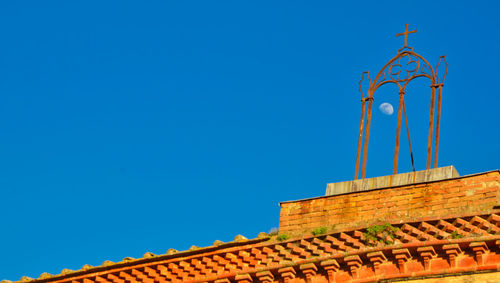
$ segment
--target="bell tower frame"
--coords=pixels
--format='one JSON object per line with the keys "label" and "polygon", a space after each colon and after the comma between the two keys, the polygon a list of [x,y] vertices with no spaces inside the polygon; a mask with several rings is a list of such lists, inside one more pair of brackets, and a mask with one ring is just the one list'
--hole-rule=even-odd
{"label": "bell tower frame", "polygon": [[[439,140],[442,92],[448,69],[445,55],[439,57],[438,63],[434,69],[425,58],[413,51],[413,47],[407,46],[407,38],[409,34],[416,33],[416,30],[408,31],[408,24],[406,24],[405,32],[396,34],[396,36],[404,36],[405,40],[402,48],[398,50],[397,54],[385,64],[377,74],[373,80],[370,79],[369,72],[364,72],[359,83],[361,96],[361,115],[357,147],[355,175],[355,180],[359,178],[360,161],[362,161],[360,179],[365,179],[369,139],[374,95],[377,89],[383,85],[391,83],[397,85],[399,90],[399,101],[397,115],[396,137],[395,142],[393,165],[393,170],[392,174],[397,174],[400,142],[400,137],[402,117],[404,112],[406,123],[407,123],[404,97],[406,92],[406,88],[410,81],[417,78],[422,77],[428,78],[431,83],[429,128],[428,137],[426,169],[430,169],[433,152],[433,142],[434,120],[436,130],[434,144],[434,168],[436,168],[438,163]],[[365,77],[368,81],[369,87],[365,94],[362,90],[361,85]],[[438,75],[438,70],[440,66],[444,68],[444,73],[441,79]],[[437,110],[436,107],[436,91],[437,93]]]}

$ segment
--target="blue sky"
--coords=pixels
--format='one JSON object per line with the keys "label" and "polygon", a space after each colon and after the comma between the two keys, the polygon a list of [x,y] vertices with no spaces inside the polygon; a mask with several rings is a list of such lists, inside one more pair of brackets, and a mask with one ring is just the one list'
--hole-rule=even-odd
{"label": "blue sky", "polygon": [[[446,54],[450,67],[444,90],[439,165],[455,165],[461,175],[498,169],[499,151],[498,111],[500,102],[498,91],[500,35],[499,3],[490,1],[404,1],[2,1],[0,11],[0,279],[18,280],[22,276],[38,277],[42,272],[57,274],[64,268],[79,269],[85,264],[100,265],[104,260],[119,261],[125,256],[140,257],[147,251],[162,255],[169,247],[184,251],[192,245],[207,246],[216,240],[231,241],[238,233],[250,238],[279,225],[279,202],[324,195],[327,183],[353,179],[360,106],[358,84],[362,71],[377,72],[403,44],[403,39],[394,37],[408,23],[419,31],[409,36],[409,44],[435,66],[440,55]],[[396,118],[378,112],[380,103],[397,101],[396,92],[388,86],[375,99],[374,123],[370,144],[367,176],[391,174]],[[407,107],[417,170],[425,167],[429,85],[424,79],[413,82],[407,93]],[[410,171],[406,134],[402,132],[399,172]]]}

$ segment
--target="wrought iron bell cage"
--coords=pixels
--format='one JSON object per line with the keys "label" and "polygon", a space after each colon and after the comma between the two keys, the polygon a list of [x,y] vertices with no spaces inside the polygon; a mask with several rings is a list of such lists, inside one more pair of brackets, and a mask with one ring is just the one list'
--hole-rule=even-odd
{"label": "wrought iron bell cage", "polygon": [[[399,92],[399,98],[397,118],[396,136],[393,165],[393,173],[397,175],[401,126],[402,117],[404,112],[407,123],[404,96],[406,92],[406,88],[410,81],[420,77],[424,77],[429,79],[431,83],[429,128],[428,137],[426,169],[430,169],[431,167],[433,141],[434,121],[436,119],[435,128],[436,130],[434,144],[434,168],[436,168],[438,163],[439,140],[442,94],[444,83],[448,70],[448,65],[446,61],[446,56],[440,56],[437,64],[434,69],[425,58],[414,52],[412,47],[407,46],[407,35],[417,31],[408,31],[408,23],[404,33],[397,34],[396,36],[405,35],[405,44],[403,48],[399,49],[397,54],[382,67],[373,80],[370,79],[369,72],[364,72],[359,83],[359,90],[361,94],[361,115],[358,139],[356,160],[355,179],[358,179],[360,166],[361,157],[362,155],[361,174],[361,179],[365,179],[367,157],[371,123],[374,95],[378,88],[386,84],[392,83],[398,86]],[[363,93],[361,86],[366,78],[369,86],[367,92]],[[438,75],[438,69],[444,66],[444,73],[441,79]],[[436,107],[436,91],[437,93],[437,110]]]}

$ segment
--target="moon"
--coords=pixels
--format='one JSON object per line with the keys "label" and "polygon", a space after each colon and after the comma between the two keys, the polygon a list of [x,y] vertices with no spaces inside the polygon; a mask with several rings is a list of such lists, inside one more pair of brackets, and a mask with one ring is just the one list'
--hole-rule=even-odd
{"label": "moon", "polygon": [[379,109],[383,114],[388,115],[392,115],[394,111],[393,106],[389,103],[385,102],[381,104],[380,103]]}

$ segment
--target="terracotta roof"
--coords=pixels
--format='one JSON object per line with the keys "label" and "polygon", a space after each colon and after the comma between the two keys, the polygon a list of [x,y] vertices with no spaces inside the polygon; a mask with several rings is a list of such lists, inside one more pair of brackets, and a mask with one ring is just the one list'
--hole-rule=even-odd
{"label": "terracotta roof", "polygon": [[[325,234],[315,236],[311,234],[280,241],[275,236],[271,237],[261,233],[257,239],[248,240],[238,235],[232,243],[215,242],[213,246],[204,248],[192,247],[189,251],[179,252],[170,249],[167,254],[157,256],[147,252],[142,259],[125,258],[122,262],[114,263],[108,261],[97,267],[86,266],[76,271],[64,270],[58,275],[42,274],[38,279],[22,278],[19,282],[123,283],[138,282],[208,282],[226,278],[233,279],[244,274],[257,277],[267,271],[282,274],[283,268],[289,266],[297,266],[315,269],[333,264],[337,270],[343,268],[354,277],[352,266],[360,266],[365,262],[376,262],[375,258],[397,265],[402,253],[404,258],[425,258],[425,254],[436,257],[436,253],[446,261],[448,246],[460,250],[491,250],[491,255],[497,256],[500,243],[500,215],[494,214],[473,215],[443,219],[427,219],[419,221],[392,225],[390,233],[376,232],[370,236],[374,227],[369,227],[348,231],[332,231]],[[423,269],[417,272],[426,272],[425,263]],[[495,265],[490,267],[497,270],[499,266]],[[312,266],[307,267],[310,262]]]}

